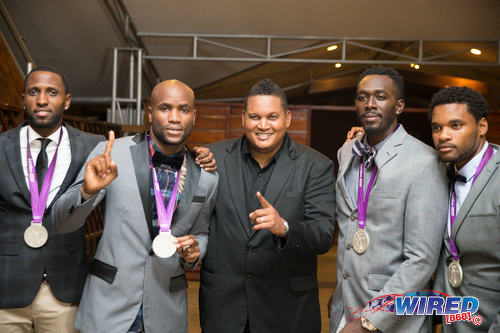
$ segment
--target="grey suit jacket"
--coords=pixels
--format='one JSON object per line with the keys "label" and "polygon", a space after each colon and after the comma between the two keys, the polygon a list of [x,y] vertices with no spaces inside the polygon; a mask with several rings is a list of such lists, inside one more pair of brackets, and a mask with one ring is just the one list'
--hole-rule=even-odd
{"label": "grey suit jacket", "polygon": [[[54,227],[58,232],[69,232],[80,227],[93,208],[106,196],[104,230],[95,257],[101,268],[108,268],[108,273],[116,269],[115,276],[107,274],[89,274],[85,286],[75,324],[77,328],[83,332],[124,333],[129,329],[142,304],[146,332],[187,332],[187,307],[186,292],[187,284],[185,280],[183,262],[177,253],[172,257],[164,259],[155,256],[151,250],[151,200],[150,191],[151,175],[147,152],[148,146],[144,133],[133,137],[120,138],[115,141],[112,152],[112,158],[118,166],[118,176],[109,186],[82,204],[80,190],[83,179],[84,169],[80,174],[77,180],[68,191],[53,207]],[[210,214],[215,202],[218,177],[217,173],[209,173],[202,170],[195,164],[192,156],[188,153],[188,170],[182,197],[174,214],[172,225],[172,235],[177,236],[193,234],[198,238],[202,258],[205,254]],[[89,159],[103,153],[105,148],[104,141],[90,154]]]}
{"label": "grey suit jacket", "polygon": [[364,254],[358,255],[352,248],[353,233],[358,229],[357,210],[357,202],[348,192],[345,181],[345,174],[354,159],[351,152],[354,140],[344,145],[338,152],[339,166],[336,197],[339,228],[337,263],[337,276],[338,282],[334,297],[330,322],[331,330],[335,333],[343,314],[350,321],[364,315],[382,332],[427,332],[429,325],[425,316],[396,316],[394,312],[372,311],[368,302],[380,296],[403,293],[429,288],[428,284],[436,267],[446,222],[447,206],[447,181],[443,165],[439,163],[436,152],[407,133],[401,124],[398,129],[384,144],[377,153],[375,163],[379,170],[368,202],[366,228],[370,238],[369,248]]}
{"label": "grey suit jacket", "polygon": [[447,333],[452,332],[468,333],[477,332],[500,332],[500,153],[498,145],[492,145],[498,150],[483,169],[474,183],[458,212],[451,233],[453,240],[459,251],[460,261],[464,275],[463,284],[457,288],[452,288],[449,284],[447,278],[447,261],[450,255],[448,231],[444,236],[444,242],[435,279],[434,290],[443,292],[453,296],[473,296],[479,298],[479,309],[476,315],[480,315],[483,320],[482,325],[476,326],[470,322],[457,322],[450,325],[443,324],[443,332]]}

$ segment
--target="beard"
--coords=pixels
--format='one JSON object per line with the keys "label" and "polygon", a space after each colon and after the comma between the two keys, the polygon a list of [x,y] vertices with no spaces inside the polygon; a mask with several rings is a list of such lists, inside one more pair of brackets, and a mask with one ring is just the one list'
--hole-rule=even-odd
{"label": "beard", "polygon": [[53,116],[45,119],[40,119],[36,117],[33,113],[26,111],[25,113],[26,119],[27,117],[28,122],[33,129],[54,129],[58,127],[62,122],[63,116],[63,112],[55,112],[51,111]]}
{"label": "beard", "polygon": [[153,121],[151,125],[152,131],[156,139],[163,145],[172,146],[176,146],[181,144],[185,142],[191,133],[193,127],[185,128],[184,127],[183,134],[178,140],[177,138],[173,140],[167,137],[166,133],[165,135],[164,127],[161,126],[157,124]]}

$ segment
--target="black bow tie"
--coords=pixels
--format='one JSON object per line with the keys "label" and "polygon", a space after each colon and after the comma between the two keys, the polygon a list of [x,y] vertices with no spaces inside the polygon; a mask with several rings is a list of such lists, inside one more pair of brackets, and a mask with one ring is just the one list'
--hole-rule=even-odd
{"label": "black bow tie", "polygon": [[354,143],[352,150],[352,154],[361,158],[363,158],[365,167],[369,168],[374,164],[374,160],[376,155],[376,152],[374,148],[364,144],[361,141],[357,140]]}
{"label": "black bow tie", "polygon": [[461,182],[466,183],[467,181],[466,177],[455,172],[453,167],[451,167],[447,169],[447,175],[451,183],[453,183],[453,184],[458,181]]}
{"label": "black bow tie", "polygon": [[165,155],[157,151],[153,155],[152,159],[153,165],[156,169],[157,168],[163,165],[166,165],[178,170],[180,169],[184,161],[184,154],[182,153],[180,154],[176,153],[178,154]]}

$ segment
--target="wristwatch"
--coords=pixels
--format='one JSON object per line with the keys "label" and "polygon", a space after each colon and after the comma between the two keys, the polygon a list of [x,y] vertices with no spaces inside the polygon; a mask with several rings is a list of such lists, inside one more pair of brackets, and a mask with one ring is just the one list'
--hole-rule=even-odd
{"label": "wristwatch", "polygon": [[283,220],[283,225],[285,229],[285,230],[281,235],[280,233],[279,237],[286,237],[288,233],[289,229],[289,225],[287,221],[285,220]]}
{"label": "wristwatch", "polygon": [[366,317],[362,316],[361,319],[361,323],[362,327],[370,331],[376,331],[377,329],[374,325],[374,324],[369,321]]}

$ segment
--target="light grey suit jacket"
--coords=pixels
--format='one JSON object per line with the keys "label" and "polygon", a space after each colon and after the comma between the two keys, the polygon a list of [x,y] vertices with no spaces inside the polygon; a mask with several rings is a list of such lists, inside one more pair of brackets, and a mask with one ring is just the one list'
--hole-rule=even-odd
{"label": "light grey suit jacket", "polygon": [[474,183],[459,210],[452,229],[452,238],[459,251],[460,261],[464,275],[462,286],[453,289],[449,284],[447,278],[447,260],[451,257],[448,232],[444,236],[444,242],[435,279],[434,290],[443,292],[453,296],[473,296],[479,298],[479,309],[476,315],[480,315],[483,320],[482,325],[476,326],[470,322],[457,322],[449,325],[443,324],[443,332],[447,333],[452,332],[468,333],[477,332],[500,332],[500,153],[498,145],[493,145],[497,151],[483,169]]}
{"label": "light grey suit jacket", "polygon": [[[147,152],[148,146],[144,134],[117,139],[114,144],[111,157],[118,167],[118,176],[109,186],[82,204],[80,192],[85,168],[70,189],[59,199],[53,210],[53,223],[57,232],[69,232],[82,226],[87,216],[92,210],[105,196],[106,202],[103,233],[95,257],[101,268],[109,265],[117,269],[114,279],[106,280],[92,273],[92,266],[85,285],[75,325],[81,332],[123,333],[127,332],[138,313],[139,309],[143,304],[143,318],[146,332],[157,332],[168,333],[187,332],[187,308],[186,291],[187,285],[184,275],[183,261],[177,253],[172,257],[164,259],[155,256],[151,250],[151,196],[150,192],[151,174]],[[216,199],[218,175],[201,170],[194,162],[193,157],[188,153],[187,175],[182,197],[174,214],[172,225],[172,235],[177,236],[193,234],[198,238],[202,258],[205,254],[210,215]],[[90,155],[89,160],[104,152],[106,142],[101,142]]]}
{"label": "light grey suit jacket", "polygon": [[428,332],[429,326],[425,316],[396,316],[394,312],[374,311],[366,304],[371,300],[384,295],[404,293],[427,288],[437,263],[446,221],[447,207],[447,181],[444,168],[434,150],[408,134],[401,125],[386,141],[377,153],[375,163],[379,170],[368,202],[366,228],[370,238],[369,248],[364,254],[358,255],[352,248],[353,233],[358,229],[357,210],[357,201],[350,195],[345,182],[345,175],[354,159],[351,153],[354,139],[347,143],[338,151],[339,167],[336,196],[339,230],[337,264],[337,275],[338,283],[334,296],[330,324],[331,330],[335,333],[343,314],[350,321],[364,315],[382,332]]}

